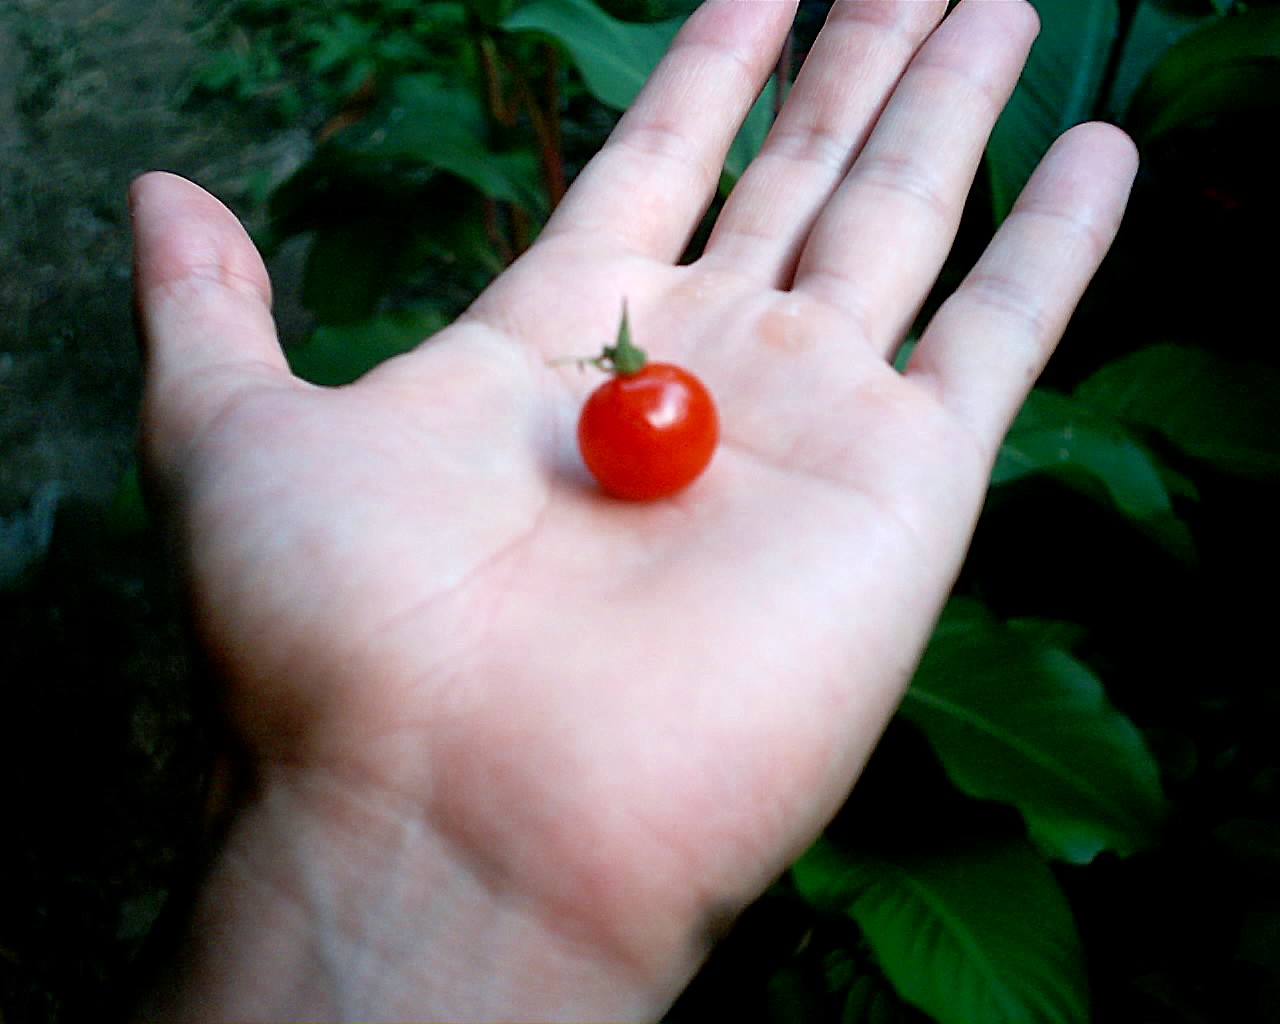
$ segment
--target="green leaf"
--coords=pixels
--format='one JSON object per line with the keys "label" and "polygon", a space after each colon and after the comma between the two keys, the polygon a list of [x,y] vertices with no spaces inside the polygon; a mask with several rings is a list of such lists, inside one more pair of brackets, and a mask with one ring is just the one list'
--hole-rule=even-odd
{"label": "green leaf", "polygon": [[357,57],[367,50],[373,41],[376,29],[374,24],[362,21],[345,12],[340,12],[331,23],[312,26],[303,30],[303,35],[313,46],[309,59],[310,71],[314,74],[323,74]]}
{"label": "green leaf", "polygon": [[1218,826],[1213,832],[1213,837],[1222,844],[1241,862],[1252,866],[1260,876],[1280,882],[1280,822],[1256,818],[1233,818]]}
{"label": "green leaf", "polygon": [[618,110],[627,108],[672,41],[683,20],[679,18],[657,23],[641,24],[622,22],[608,15],[590,0],[530,0],[504,21],[502,27],[509,32],[538,31],[553,38],[566,49],[592,95],[603,104]]}
{"label": "green leaf", "polygon": [[[896,1024],[904,1020],[901,1000],[882,978],[865,972],[853,982],[849,989],[841,1015],[840,1024]],[[917,1019],[913,1013],[912,1020]]]}
{"label": "green leaf", "polygon": [[1241,925],[1238,947],[1236,951],[1237,959],[1265,969],[1271,976],[1273,986],[1280,984],[1280,901],[1273,896],[1262,896],[1245,912]]}
{"label": "green leaf", "polygon": [[1103,367],[1076,388],[1075,398],[1118,419],[1159,432],[1180,449],[1225,471],[1244,476],[1265,477],[1280,475],[1280,373],[1271,366],[1227,359],[1208,350],[1191,346],[1160,344],[1139,351]]}
{"label": "green leaf", "polygon": [[1170,552],[1186,560],[1193,557],[1194,545],[1186,526],[1173,512],[1171,486],[1190,493],[1190,485],[1173,473],[1117,419],[1083,401],[1038,388],[1029,395],[1000,448],[992,475],[993,486],[1006,484],[1036,473],[1048,474],[1072,488],[1109,503]]}
{"label": "green leaf", "polygon": [[1103,850],[1128,855],[1153,844],[1166,809],[1156,763],[1135,726],[1108,702],[1102,684],[1083,662],[1050,642],[1043,622],[1024,628],[999,622],[978,603],[956,599],[948,604],[899,712],[923,731],[955,786],[973,797],[1007,803],[1018,809],[1034,841],[1050,855],[1070,863],[1086,863]]}
{"label": "green leaf", "polygon": [[129,462],[121,474],[106,514],[107,524],[114,534],[124,536],[144,532],[151,524],[151,518],[143,492],[138,462],[135,458]]}
{"label": "green leaf", "polygon": [[320,322],[330,324],[352,323],[370,316],[385,291],[386,283],[399,259],[401,241],[391,221],[373,216],[367,216],[325,224],[317,232],[307,257],[302,286],[302,301]]}
{"label": "green leaf", "polygon": [[32,572],[43,560],[51,544],[59,505],[62,495],[62,486],[56,482],[44,482],[38,489],[27,508],[7,517],[0,517],[0,592],[16,588],[27,580]]}
{"label": "green leaf", "polygon": [[784,964],[769,978],[766,989],[766,1002],[770,1011],[767,1018],[771,1024],[808,1024],[820,1018],[824,1007],[823,993],[815,990],[813,983],[800,969],[792,965]]}
{"label": "green leaf", "polygon": [[[536,31],[551,36],[565,48],[593,97],[615,110],[626,110],[665,53],[685,19],[677,18],[655,23],[629,23],[611,17],[590,0],[530,0],[503,23],[508,32]],[[776,83],[771,79],[751,109],[725,160],[726,185],[732,185],[759,151],[772,123]]]}
{"label": "green leaf", "polygon": [[1200,12],[1192,12],[1170,7],[1166,0],[1140,0],[1124,42],[1114,81],[1105,107],[1112,118],[1119,118],[1127,108],[1138,87],[1151,69],[1170,47],[1189,32],[1203,25],[1214,15]]}
{"label": "green leaf", "polygon": [[728,152],[724,169],[728,184],[736,182],[759,152],[773,123],[773,115],[777,86],[776,79],[771,79],[751,109]]}
{"label": "green leaf", "polygon": [[793,868],[793,877],[803,898],[824,910],[846,914],[856,921],[880,965],[901,996],[944,1024],[1083,1024],[1088,1018],[1087,982],[1079,939],[1067,903],[1047,866],[1023,840],[993,842],[967,849],[943,848],[932,854],[888,859],[845,850],[822,839]]}
{"label": "green leaf", "polygon": [[348,161],[405,161],[447,172],[464,180],[492,198],[513,203],[532,213],[545,213],[545,202],[540,185],[540,173],[536,155],[529,149],[506,151],[495,148],[489,135],[489,124],[481,99],[467,88],[443,83],[431,74],[404,75],[394,81],[388,97],[374,113],[334,138],[334,145]]}
{"label": "green leaf", "polygon": [[1065,396],[1037,388],[1027,399],[1000,449],[992,477],[994,485],[1010,482],[1036,472],[1079,468],[1092,475],[1106,490],[1118,509],[1139,520],[1170,511],[1170,497],[1153,456],[1119,425]]}
{"label": "green leaf", "polygon": [[1217,20],[1181,38],[1153,68],[1133,98],[1125,125],[1142,145],[1177,129],[1225,115],[1273,109],[1280,105],[1280,8],[1258,8]]}
{"label": "green leaf", "polygon": [[1033,170],[1054,140],[1070,127],[1094,116],[1108,60],[1117,33],[1118,13],[1116,0],[1033,0],[1043,25],[1019,84],[993,132],[987,150],[987,168],[991,184],[993,208],[997,222],[1004,219]]}
{"label": "green leaf", "polygon": [[464,5],[476,18],[488,27],[496,27],[511,13],[515,0],[464,0]]}
{"label": "green leaf", "polygon": [[338,386],[350,383],[381,362],[412,349],[431,334],[445,326],[447,319],[436,311],[420,309],[391,314],[358,324],[318,327],[304,343],[291,349],[287,355],[293,372],[304,379],[323,386]]}

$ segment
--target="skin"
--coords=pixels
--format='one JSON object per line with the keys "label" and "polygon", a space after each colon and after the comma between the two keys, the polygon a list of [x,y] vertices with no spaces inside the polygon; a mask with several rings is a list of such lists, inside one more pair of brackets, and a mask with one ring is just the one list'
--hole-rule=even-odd
{"label": "skin", "polygon": [[[997,446],[1113,237],[1137,166],[1133,144],[1109,125],[1081,125],[1056,143],[978,265],[932,321],[902,375],[889,364],[947,254],[990,127],[1014,85],[1038,24],[1023,0],[965,0],[943,24],[944,2],[838,2],[763,152],[739,182],[699,262],[674,265],[716,186],[720,160],[780,48],[795,2],[712,0],[694,15],[600,155],[582,173],[536,245],[445,332],[345,389],[317,389],[290,376],[273,331],[267,273],[237,222],[213,197],[169,174],[144,175],[132,191],[147,381],[140,437],[151,484],[186,572],[193,622],[217,675],[248,781],[192,910],[187,940],[140,1010],[152,1019],[641,1019],[659,1016],[698,968],[712,937],[810,842],[842,802],[897,704],[965,553]],[[640,505],[603,498],[579,466],[573,425],[592,376],[547,369],[546,360],[611,340],[622,296],[652,358],[687,365],[716,394],[724,433],[712,469],[673,499]]]}

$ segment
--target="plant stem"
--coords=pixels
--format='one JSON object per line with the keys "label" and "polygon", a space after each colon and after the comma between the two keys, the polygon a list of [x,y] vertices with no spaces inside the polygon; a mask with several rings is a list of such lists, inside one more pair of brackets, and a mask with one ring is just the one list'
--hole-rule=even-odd
{"label": "plant stem", "polygon": [[[502,80],[502,62],[496,40],[490,31],[478,29],[473,36],[483,79],[487,110],[496,124],[504,128],[513,128],[517,120],[516,104],[507,99]],[[507,267],[527,246],[527,224],[522,224],[518,218],[516,209],[506,203],[508,216],[505,220],[501,215],[503,204],[487,195],[484,202],[486,234],[501,264]]]}
{"label": "plant stem", "polygon": [[497,47],[494,38],[486,32],[478,35],[476,39],[477,51],[484,81],[488,108],[495,121],[506,127],[513,127],[517,118],[514,104],[508,103],[503,91]]}
{"label": "plant stem", "polygon": [[495,252],[502,266],[510,265],[514,257],[513,246],[502,227],[498,202],[487,195],[484,199],[484,219],[486,235]]}
{"label": "plant stem", "polygon": [[[558,61],[553,63],[550,54],[548,58],[548,110],[543,110],[527,80],[514,60],[508,56],[507,68],[515,85],[519,98],[528,114],[535,137],[550,209],[554,209],[566,191],[565,174],[561,152],[558,101]],[[554,48],[548,45],[549,53],[554,55]]]}
{"label": "plant stem", "polygon": [[528,249],[532,239],[532,230],[528,213],[520,207],[509,203],[509,211],[513,229],[514,255],[518,256]]}
{"label": "plant stem", "polygon": [[548,178],[550,206],[555,209],[567,188],[563,160],[562,131],[560,107],[560,52],[554,44],[546,43],[545,48],[546,60],[545,85],[547,121],[549,132],[550,154],[552,161]]}

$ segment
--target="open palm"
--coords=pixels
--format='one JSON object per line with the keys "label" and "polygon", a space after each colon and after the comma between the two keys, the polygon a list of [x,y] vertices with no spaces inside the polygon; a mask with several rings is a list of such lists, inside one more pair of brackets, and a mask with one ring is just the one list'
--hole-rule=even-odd
{"label": "open palm", "polygon": [[[775,57],[795,4],[709,2],[690,20],[659,70],[528,253],[488,289],[457,324],[344,389],[314,389],[289,375],[270,323],[265,272],[233,218],[210,197],[172,176],[146,176],[135,188],[141,308],[149,347],[144,446],[186,553],[197,627],[226,680],[229,711],[265,788],[323,792],[314,806],[362,804],[421,824],[524,914],[644,981],[652,999],[592,1008],[602,1015],[660,1008],[697,965],[696,928],[749,902],[833,813],[894,709],[962,559],[997,444],[1113,236],[1134,167],[1129,140],[1105,126],[1085,126],[1059,141],[978,267],[932,321],[904,374],[890,366],[945,257],[990,127],[1015,81],[1036,26],[1029,5],[966,1],[940,26],[946,3],[838,3],[763,151],[739,183],[699,261],[675,265],[716,184],[723,155]],[[641,505],[603,497],[582,470],[573,439],[577,408],[599,376],[546,364],[611,342],[624,296],[639,345],[696,371],[717,398],[724,437],[708,473],[677,497]]]}

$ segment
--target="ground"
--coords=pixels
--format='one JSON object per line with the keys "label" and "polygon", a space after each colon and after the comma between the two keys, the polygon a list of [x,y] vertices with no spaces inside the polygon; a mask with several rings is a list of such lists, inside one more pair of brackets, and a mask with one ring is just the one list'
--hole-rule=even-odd
{"label": "ground", "polygon": [[[0,1022],[51,1021],[102,1013],[109,1000],[125,998],[137,956],[172,888],[183,876],[198,818],[205,747],[191,709],[199,696],[184,648],[174,592],[152,533],[121,527],[111,509],[130,463],[140,374],[129,299],[130,245],[125,197],[128,181],[150,167],[173,170],[203,183],[253,222],[253,190],[288,173],[309,151],[306,131],[258,120],[240,108],[190,98],[190,82],[203,54],[195,28],[212,14],[212,0],[8,0],[0,5],[0,815]],[[296,273],[288,254],[272,271],[286,283],[281,289],[285,329],[302,330],[287,281]]]}
{"label": "ground", "polygon": [[129,179],[148,168],[165,167],[196,179],[246,213],[250,186],[263,171],[283,174],[306,153],[306,134],[251,121],[245,112],[185,101],[201,52],[191,30],[202,8],[191,0],[111,0],[18,0],[0,6],[0,265],[6,269],[0,280],[0,382],[7,396],[0,415],[0,515],[21,508],[45,481],[59,481],[66,495],[102,501],[110,497],[129,452],[138,376],[128,297],[130,257],[125,192]]}

